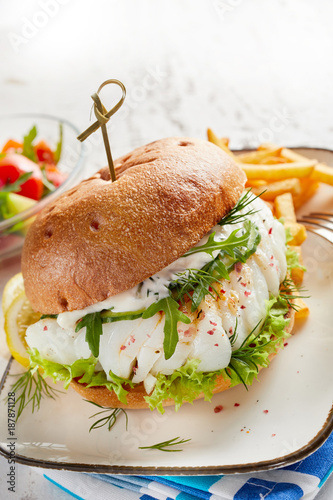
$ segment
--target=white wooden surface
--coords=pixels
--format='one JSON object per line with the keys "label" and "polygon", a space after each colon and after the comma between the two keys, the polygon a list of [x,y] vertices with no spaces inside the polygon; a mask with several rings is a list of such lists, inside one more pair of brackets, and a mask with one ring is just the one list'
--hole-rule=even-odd
{"label": "white wooden surface", "polygon": [[[0,113],[35,112],[48,113],[69,119],[82,130],[88,125],[91,102],[90,96],[107,78],[118,78],[126,84],[128,95],[123,110],[114,117],[110,130],[112,149],[115,157],[143,143],[170,135],[183,135],[205,137],[206,128],[211,126],[219,135],[230,136],[233,147],[255,146],[258,142],[269,141],[291,145],[307,145],[332,148],[333,124],[332,62],[333,44],[332,26],[333,4],[328,0],[317,2],[309,0],[283,0],[272,2],[257,0],[97,0],[91,2],[84,0],[13,0],[0,3]],[[1,498],[16,498],[22,500],[70,498],[67,494],[61,493],[32,468],[18,466],[16,494],[7,493],[5,481],[8,463],[0,457],[0,482]],[[93,171],[106,162],[102,146],[89,143],[85,174]],[[333,497],[332,480],[317,499],[326,500]],[[117,94],[107,89],[101,96],[107,107]]]}

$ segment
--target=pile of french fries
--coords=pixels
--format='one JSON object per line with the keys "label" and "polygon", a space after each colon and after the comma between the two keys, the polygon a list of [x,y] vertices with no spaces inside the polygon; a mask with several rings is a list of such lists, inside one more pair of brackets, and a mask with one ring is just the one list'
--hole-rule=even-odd
{"label": "pile of french fries", "polygon": [[[247,175],[246,187],[251,188],[253,193],[260,196],[270,207],[277,218],[282,218],[292,237],[289,246],[298,253],[300,265],[303,263],[301,245],[307,237],[305,225],[297,223],[296,211],[315,194],[321,182],[333,185],[333,169],[315,160],[309,159],[287,148],[281,147],[268,143],[260,145],[256,151],[238,154],[231,151],[229,147],[229,138],[218,138],[212,130],[208,129],[207,133],[209,141],[217,145],[234,159]],[[310,310],[300,297],[294,301],[297,308],[296,317],[302,319],[308,316]],[[291,277],[298,287],[302,282],[304,273],[302,269],[297,268],[292,270]]]}

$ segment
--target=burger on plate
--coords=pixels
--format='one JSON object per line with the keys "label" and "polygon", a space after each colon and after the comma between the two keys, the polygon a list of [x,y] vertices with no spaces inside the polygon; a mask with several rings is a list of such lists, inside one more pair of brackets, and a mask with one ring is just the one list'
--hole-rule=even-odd
{"label": "burger on plate", "polygon": [[216,146],[203,140],[184,138],[167,138],[141,147],[116,161],[117,180],[112,184],[107,167],[63,195],[40,213],[27,235],[22,256],[22,270],[26,294],[34,310],[42,314],[41,319],[27,329],[26,337],[32,366],[41,367],[44,376],[64,381],[66,387],[70,385],[87,399],[104,406],[130,408],[157,408],[163,412],[163,406],[175,405],[177,409],[184,403],[200,398],[211,399],[213,394],[238,384],[250,385],[260,369],[266,367],[292,329],[293,316],[287,296],[280,291],[287,274],[285,230],[263,201],[244,190],[246,177],[233,160]]}

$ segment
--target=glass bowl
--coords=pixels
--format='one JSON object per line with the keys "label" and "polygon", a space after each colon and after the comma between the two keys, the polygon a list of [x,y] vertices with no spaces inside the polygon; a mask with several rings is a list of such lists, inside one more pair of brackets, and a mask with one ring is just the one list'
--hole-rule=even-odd
{"label": "glass bowl", "polygon": [[18,254],[21,249],[28,229],[38,212],[64,192],[77,183],[82,179],[83,175],[84,145],[76,139],[80,132],[73,124],[64,119],[54,116],[39,114],[21,114],[17,115],[0,116],[0,147],[1,149],[8,139],[13,139],[19,141],[23,140],[23,136],[26,135],[34,124],[37,128],[37,141],[43,139],[54,149],[59,139],[59,123],[63,124],[63,138],[61,158],[57,166],[59,170],[67,174],[67,178],[58,188],[31,207],[6,220],[0,221],[0,260]]}

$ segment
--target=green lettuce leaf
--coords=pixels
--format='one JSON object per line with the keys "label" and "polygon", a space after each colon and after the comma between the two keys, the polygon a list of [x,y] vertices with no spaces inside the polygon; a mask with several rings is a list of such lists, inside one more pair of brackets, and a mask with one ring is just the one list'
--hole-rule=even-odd
{"label": "green lettuce leaf", "polygon": [[290,273],[292,269],[297,268],[301,269],[306,272],[306,268],[302,265],[301,265],[299,261],[299,257],[298,253],[288,246],[287,245],[286,255],[287,265],[287,269],[289,273]]}
{"label": "green lettuce leaf", "polygon": [[110,375],[111,381],[108,380],[104,371],[95,372],[97,362],[97,358],[93,357],[86,359],[81,359],[77,360],[71,365],[64,365],[47,360],[41,357],[37,349],[33,349],[28,351],[30,358],[30,368],[41,367],[43,371],[43,378],[51,377],[54,382],[60,381],[64,382],[65,390],[69,387],[70,382],[75,378],[79,378],[78,382],[86,384],[89,387],[100,386],[104,386],[109,390],[115,392],[119,400],[124,404],[128,403],[126,397],[128,392],[124,387],[125,385],[132,387],[135,385],[128,379],[124,379],[117,376],[110,371]]}

